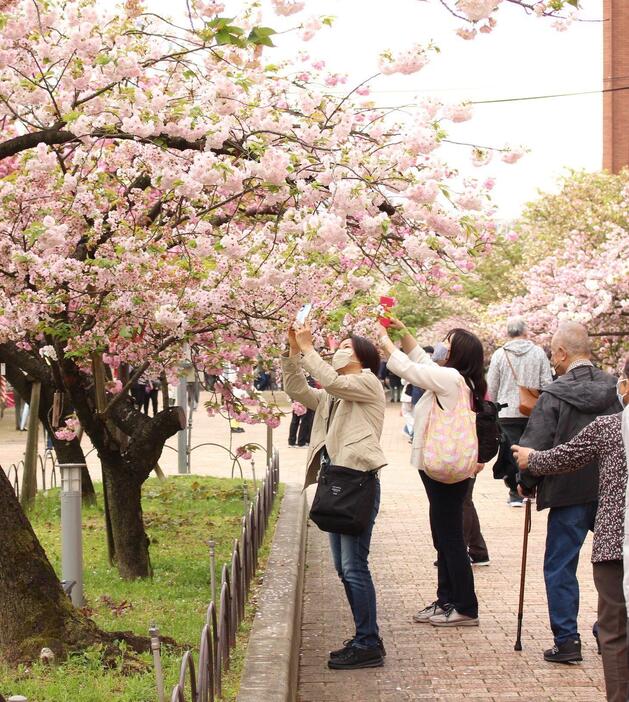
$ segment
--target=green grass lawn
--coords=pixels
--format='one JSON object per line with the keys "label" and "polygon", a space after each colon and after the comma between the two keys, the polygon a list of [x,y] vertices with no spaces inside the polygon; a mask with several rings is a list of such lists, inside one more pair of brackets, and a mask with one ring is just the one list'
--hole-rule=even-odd
{"label": "green grass lawn", "polygon": [[[176,476],[162,482],[152,478],[144,484],[143,505],[146,528],[151,540],[150,554],[155,576],[149,581],[123,582],[107,561],[101,488],[98,484],[98,506],[83,510],[84,540],[84,587],[88,612],[100,627],[107,630],[128,630],[147,636],[150,625],[155,622],[162,634],[198,651],[198,643],[211,595],[208,539],[216,542],[216,583],[219,590],[222,564],[230,561],[234,538],[239,538],[244,507],[242,481],[204,477]],[[57,666],[43,667],[39,663],[16,670],[0,666],[0,691],[3,695],[22,694],[31,702],[151,702],[156,701],[155,680],[151,665],[148,672],[130,672],[124,669],[103,669],[99,649],[91,649]],[[56,571],[60,574],[60,506],[58,489],[39,495],[30,515],[34,528]],[[229,674],[224,682],[224,699],[235,699],[253,612],[249,605]],[[167,700],[177,679],[182,652],[162,650]],[[278,510],[277,500],[261,556],[261,565],[266,561]],[[152,660],[148,654],[139,657],[148,664]],[[254,494],[253,485],[248,483],[250,499]]]}

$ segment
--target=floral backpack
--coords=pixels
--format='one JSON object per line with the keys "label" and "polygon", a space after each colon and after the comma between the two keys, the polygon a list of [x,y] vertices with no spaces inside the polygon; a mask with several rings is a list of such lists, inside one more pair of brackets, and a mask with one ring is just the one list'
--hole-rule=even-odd
{"label": "floral backpack", "polygon": [[431,409],[426,428],[423,451],[424,470],[429,477],[439,482],[450,484],[462,481],[472,476],[476,467],[478,455],[478,442],[476,428],[476,414],[471,407],[465,383],[460,380],[457,402],[454,410],[448,410],[440,405],[437,395],[434,395]]}

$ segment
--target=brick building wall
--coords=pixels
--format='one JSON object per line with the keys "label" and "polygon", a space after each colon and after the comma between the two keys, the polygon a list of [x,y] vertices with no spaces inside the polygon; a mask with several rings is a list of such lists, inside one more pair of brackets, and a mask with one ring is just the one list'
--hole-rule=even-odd
{"label": "brick building wall", "polygon": [[[629,0],[604,0],[604,87],[608,92],[603,93],[603,166],[606,170],[617,172],[629,163]],[[617,90],[626,86],[626,90]]]}

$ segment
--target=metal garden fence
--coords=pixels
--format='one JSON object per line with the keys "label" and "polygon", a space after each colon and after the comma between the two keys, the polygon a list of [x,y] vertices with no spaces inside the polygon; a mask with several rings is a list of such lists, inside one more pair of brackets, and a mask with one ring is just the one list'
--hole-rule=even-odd
{"label": "metal garden fence", "polygon": [[[234,540],[230,564],[223,564],[217,608],[216,592],[212,592],[212,597],[206,612],[205,623],[201,633],[197,666],[192,651],[186,651],[181,662],[179,678],[171,693],[170,702],[213,702],[222,696],[222,674],[229,669],[231,652],[236,642],[236,633],[245,613],[245,605],[257,567],[259,549],[263,542],[279,483],[279,455],[276,448],[268,462],[265,479],[261,483],[247,512],[242,518],[241,537]],[[150,631],[156,674],[158,702],[166,702],[160,655],[159,631],[154,625]],[[213,582],[214,565],[212,561],[212,591],[215,587]],[[213,560],[213,544],[209,549]]]}
{"label": "metal garden fence", "polygon": [[[38,490],[44,490],[57,487],[58,483],[57,462],[53,449],[46,449],[44,453],[37,456],[38,462],[38,466],[41,477],[41,484],[38,484]],[[16,463],[11,464],[4,470],[7,477],[12,485],[18,499],[20,499],[21,482],[24,470],[24,458]]]}

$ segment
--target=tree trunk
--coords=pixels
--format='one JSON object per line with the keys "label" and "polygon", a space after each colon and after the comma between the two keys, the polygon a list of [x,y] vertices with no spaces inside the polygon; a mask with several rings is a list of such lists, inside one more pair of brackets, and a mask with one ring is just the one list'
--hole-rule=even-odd
{"label": "tree trunk", "polygon": [[52,567],[20,505],[4,472],[0,469],[0,583],[0,651],[7,660],[14,661],[32,659],[38,655],[42,647],[49,647],[59,656],[63,656],[68,649],[102,640],[101,634],[108,638],[93,622],[74,609],[70,601],[64,593]]}
{"label": "tree trunk", "polygon": [[[78,439],[76,438],[69,442],[56,439],[53,428],[50,423],[55,389],[52,377],[43,363],[40,369],[36,364],[36,360],[29,363],[27,369],[20,369],[18,362],[21,358],[16,355],[11,355],[12,347],[8,344],[1,344],[0,349],[0,359],[5,360],[7,377],[14,389],[25,402],[30,401],[31,383],[23,372],[37,373],[38,378],[42,384],[39,408],[39,418],[52,438],[55,453],[60,463],[86,463],[85,455]],[[86,466],[82,471],[82,496],[84,504],[91,505],[96,504],[96,496],[94,486]]]}
{"label": "tree trunk", "polygon": [[141,491],[144,480],[126,466],[122,457],[115,463],[111,455],[106,461],[102,459],[102,469],[107,492],[116,564],[122,579],[134,579],[148,577],[152,574],[148,548],[149,540],[144,528],[141,500]]}

